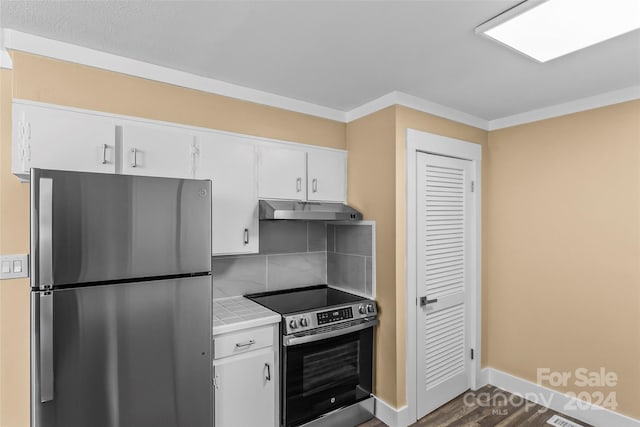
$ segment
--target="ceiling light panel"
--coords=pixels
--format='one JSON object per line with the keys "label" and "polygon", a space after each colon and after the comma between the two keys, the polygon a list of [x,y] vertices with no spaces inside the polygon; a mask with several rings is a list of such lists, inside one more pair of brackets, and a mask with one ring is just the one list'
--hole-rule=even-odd
{"label": "ceiling light panel", "polygon": [[518,51],[540,62],[546,62],[584,48],[621,35],[640,28],[640,0],[529,0],[477,27],[476,32],[484,35]]}

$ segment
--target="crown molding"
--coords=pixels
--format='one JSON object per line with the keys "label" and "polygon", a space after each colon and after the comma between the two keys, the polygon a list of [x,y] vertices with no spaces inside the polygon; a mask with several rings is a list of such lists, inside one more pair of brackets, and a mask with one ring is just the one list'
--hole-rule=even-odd
{"label": "crown molding", "polygon": [[247,101],[328,119],[343,122],[346,114],[342,111],[291,98],[241,86],[161,66],[92,49],[9,29],[4,29],[4,44],[5,48],[39,55],[107,70],[188,88]]}
{"label": "crown molding", "polygon": [[608,92],[556,105],[530,111],[489,121],[488,131],[492,131],[547,119],[602,107],[638,99],[640,99],[640,86],[632,86],[622,89]]}
{"label": "crown molding", "polygon": [[488,121],[479,117],[414,96],[399,91],[395,91],[360,106],[350,111],[346,112],[346,122],[350,122],[375,112],[393,105],[399,105],[417,110],[426,113],[441,117],[481,129],[488,130]]}
{"label": "crown molding", "polygon": [[397,92],[394,91],[359,106],[345,112],[345,122],[351,122],[379,111],[391,106],[397,105]]}
{"label": "crown molding", "polygon": [[12,61],[10,56],[5,48],[4,40],[3,35],[4,37],[4,33],[0,28],[0,68],[8,69],[12,69]]}
{"label": "crown molding", "polygon": [[0,68],[7,69],[12,69],[13,67],[12,61],[10,56],[6,50],[0,48]]}
{"label": "crown molding", "polygon": [[10,29],[0,29],[0,68],[12,69],[12,60],[5,49],[20,51],[107,70],[237,99],[345,123],[350,122],[393,105],[399,105],[488,131],[495,130],[637,99],[640,99],[640,86],[635,86],[573,101],[492,120],[488,120],[402,92],[394,91],[364,104],[349,111],[344,111],[234,84],[96,50],[46,38]]}

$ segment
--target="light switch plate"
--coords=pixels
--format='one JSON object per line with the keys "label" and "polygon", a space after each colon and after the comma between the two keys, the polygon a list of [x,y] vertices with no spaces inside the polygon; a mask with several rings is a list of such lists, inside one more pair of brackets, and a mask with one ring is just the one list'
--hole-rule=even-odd
{"label": "light switch plate", "polygon": [[17,254],[13,255],[0,255],[0,279],[7,279],[24,278],[29,277],[29,258],[27,254]]}

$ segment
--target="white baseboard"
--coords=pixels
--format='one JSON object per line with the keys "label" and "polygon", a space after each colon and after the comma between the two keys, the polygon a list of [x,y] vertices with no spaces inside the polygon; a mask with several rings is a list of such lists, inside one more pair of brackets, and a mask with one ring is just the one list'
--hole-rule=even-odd
{"label": "white baseboard", "polygon": [[399,408],[395,408],[383,400],[376,396],[375,398],[376,402],[375,409],[375,417],[390,427],[407,427],[411,423],[406,421],[407,417],[408,409],[406,405]]}
{"label": "white baseboard", "polygon": [[575,402],[565,394],[503,372],[492,368],[485,368],[481,370],[479,383],[490,384],[513,394],[523,396],[532,401],[579,420],[597,427],[640,427],[640,421],[608,409],[597,406],[584,401]]}

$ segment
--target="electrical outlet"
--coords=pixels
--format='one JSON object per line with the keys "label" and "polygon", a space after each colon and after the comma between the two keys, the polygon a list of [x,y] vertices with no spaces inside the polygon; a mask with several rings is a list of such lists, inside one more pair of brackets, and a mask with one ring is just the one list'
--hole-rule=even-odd
{"label": "electrical outlet", "polygon": [[0,255],[0,279],[7,279],[24,278],[29,277],[29,258],[27,254],[19,254],[15,255]]}

